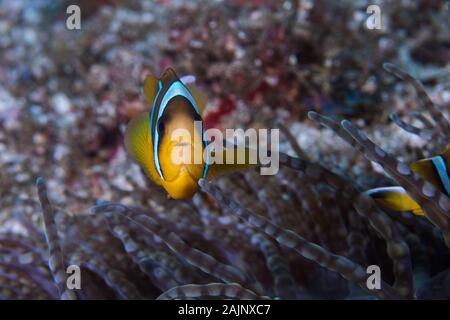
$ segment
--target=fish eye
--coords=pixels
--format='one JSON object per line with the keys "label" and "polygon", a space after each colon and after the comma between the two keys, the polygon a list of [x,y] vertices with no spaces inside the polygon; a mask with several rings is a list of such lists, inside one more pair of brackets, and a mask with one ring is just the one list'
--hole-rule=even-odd
{"label": "fish eye", "polygon": [[157,130],[158,128],[158,132],[161,136],[164,132],[165,128],[165,123],[162,121],[161,120],[158,124]]}
{"label": "fish eye", "polygon": [[202,121],[201,115],[195,112],[193,118],[194,116],[194,121]]}

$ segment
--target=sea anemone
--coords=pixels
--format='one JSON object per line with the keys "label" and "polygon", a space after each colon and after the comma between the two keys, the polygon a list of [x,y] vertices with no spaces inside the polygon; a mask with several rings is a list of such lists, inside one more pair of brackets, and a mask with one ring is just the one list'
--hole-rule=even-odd
{"label": "sea anemone", "polygon": [[[2,277],[5,281],[1,292],[3,298],[24,298],[103,299],[107,298],[140,299],[228,298],[239,299],[302,299],[325,298],[356,299],[401,299],[448,298],[450,284],[448,280],[448,229],[449,199],[438,192],[424,192],[425,181],[410,172],[406,164],[396,160],[372,142],[348,121],[337,122],[311,111],[310,118],[328,127],[372,161],[378,162],[397,183],[405,188],[425,208],[426,218],[382,211],[357,183],[326,168],[323,164],[280,153],[281,172],[274,176],[262,176],[252,171],[219,178],[211,182],[200,180],[201,192],[190,201],[167,201],[158,187],[153,187],[150,207],[142,208],[100,200],[84,214],[69,215],[60,209],[54,209],[47,198],[45,181],[39,178],[37,184],[45,228],[43,232],[28,224],[28,237],[4,235],[2,239]],[[445,136],[433,142],[440,143],[448,138],[445,118],[438,108],[432,107],[434,127],[427,127],[432,136]],[[82,289],[68,290],[66,269],[70,264],[81,267]],[[368,265],[378,265],[382,271],[383,279],[380,289],[367,289]],[[406,79],[412,79],[390,64],[386,68]],[[430,103],[424,91],[419,90],[420,100]],[[48,253],[43,242],[45,236]]]}

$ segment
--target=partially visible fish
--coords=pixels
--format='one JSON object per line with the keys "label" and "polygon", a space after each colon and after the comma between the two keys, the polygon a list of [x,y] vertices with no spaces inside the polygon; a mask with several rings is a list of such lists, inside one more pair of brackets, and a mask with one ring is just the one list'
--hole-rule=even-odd
{"label": "partially visible fish", "polygon": [[[449,175],[450,169],[450,147],[447,147],[442,154],[415,162],[410,165],[411,170],[433,185],[441,192],[450,197],[450,179]],[[417,215],[424,215],[423,210],[417,202],[408,194],[406,190],[398,186],[394,186],[390,187],[384,187],[372,189],[365,192],[366,194],[371,196],[374,200],[382,206],[386,207],[395,211],[410,212]]]}
{"label": "partially visible fish", "polygon": [[412,198],[408,194],[405,189],[399,186],[392,186],[388,187],[382,187],[368,190],[364,193],[370,196],[378,203],[383,206],[396,211],[406,212],[411,212],[416,215],[423,215],[423,211],[419,204]]}

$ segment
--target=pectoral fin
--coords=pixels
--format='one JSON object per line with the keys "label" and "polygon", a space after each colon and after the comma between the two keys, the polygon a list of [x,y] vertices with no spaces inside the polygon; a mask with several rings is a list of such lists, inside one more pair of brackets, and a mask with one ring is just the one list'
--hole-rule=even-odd
{"label": "pectoral fin", "polygon": [[144,170],[155,183],[159,184],[159,177],[154,167],[152,142],[151,142],[149,130],[149,113],[146,112],[131,120],[127,127],[125,134],[125,145],[127,150],[134,159]]}
{"label": "pectoral fin", "polygon": [[213,161],[209,166],[208,172],[206,178],[210,179],[218,175],[234,172],[236,171],[247,170],[258,165],[257,150],[249,148],[241,148],[235,147],[233,148],[218,148],[210,154],[210,162]]}

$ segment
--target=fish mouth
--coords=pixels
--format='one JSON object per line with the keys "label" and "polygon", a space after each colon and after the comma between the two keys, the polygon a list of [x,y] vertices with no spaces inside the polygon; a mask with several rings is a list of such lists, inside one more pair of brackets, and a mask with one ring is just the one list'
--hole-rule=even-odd
{"label": "fish mouth", "polygon": [[[191,142],[185,141],[180,141],[171,143],[170,152],[174,166],[178,172],[175,177],[167,181],[173,181],[184,176],[184,178],[190,177],[188,178],[197,183],[198,179],[198,166],[202,165],[203,159],[203,153],[200,154],[198,149],[196,149]],[[202,161],[198,163],[195,162],[198,160]]]}
{"label": "fish mouth", "polygon": [[191,145],[189,142],[178,142],[180,143],[176,143],[174,147],[187,147]]}
{"label": "fish mouth", "polygon": [[196,192],[198,188],[198,179],[195,179],[186,167],[182,167],[178,176],[169,186],[168,192],[172,199],[184,199],[191,198]]}
{"label": "fish mouth", "polygon": [[197,181],[198,180],[192,172],[190,171],[188,166],[185,165],[181,167],[180,172],[180,176],[189,176],[193,181]]}

